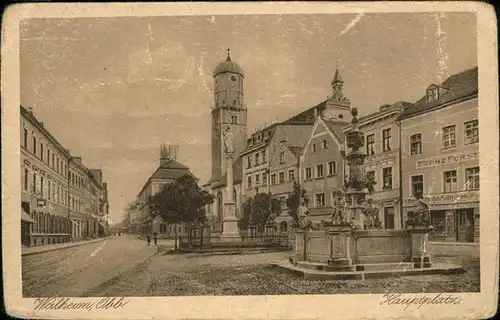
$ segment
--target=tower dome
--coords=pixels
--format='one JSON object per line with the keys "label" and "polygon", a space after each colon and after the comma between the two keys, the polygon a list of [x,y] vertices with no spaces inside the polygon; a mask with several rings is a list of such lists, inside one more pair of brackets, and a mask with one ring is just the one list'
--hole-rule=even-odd
{"label": "tower dome", "polygon": [[243,78],[244,76],[243,69],[236,63],[231,60],[230,55],[230,49],[228,49],[227,52],[227,57],[225,61],[220,63],[217,66],[214,71],[213,76],[214,77],[221,73],[227,72],[240,74]]}

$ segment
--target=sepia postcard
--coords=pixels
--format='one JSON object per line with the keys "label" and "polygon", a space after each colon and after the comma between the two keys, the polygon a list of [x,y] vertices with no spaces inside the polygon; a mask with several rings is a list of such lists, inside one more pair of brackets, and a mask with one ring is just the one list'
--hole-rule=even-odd
{"label": "sepia postcard", "polygon": [[4,299],[9,316],[33,319],[479,319],[492,317],[497,310],[499,245],[499,136],[497,26],[493,8],[481,2],[208,2],[144,3],[48,3],[12,5],[5,10],[2,28],[2,226]]}

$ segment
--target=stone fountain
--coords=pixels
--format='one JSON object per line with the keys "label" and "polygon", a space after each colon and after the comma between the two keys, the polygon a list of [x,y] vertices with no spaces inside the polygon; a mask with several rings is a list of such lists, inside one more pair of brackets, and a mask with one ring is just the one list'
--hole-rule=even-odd
{"label": "stone fountain", "polygon": [[[302,229],[296,232],[294,249],[289,261],[274,265],[301,275],[306,279],[323,280],[341,280],[352,279],[363,280],[367,278],[390,276],[406,274],[450,273],[463,271],[462,267],[455,265],[432,265],[427,249],[427,240],[430,229],[427,224],[420,223],[418,219],[405,229],[399,230],[383,230],[377,221],[378,211],[366,197],[375,182],[367,180],[363,174],[364,160],[366,156],[361,150],[364,144],[364,135],[358,128],[357,110],[353,108],[352,113],[352,126],[346,137],[347,146],[350,150],[348,154],[343,154],[349,168],[348,177],[345,182],[345,192],[338,191],[333,205],[332,221],[328,222],[323,221],[324,230],[312,230],[305,214],[302,215]],[[428,211],[428,205],[421,203],[422,212]]]}

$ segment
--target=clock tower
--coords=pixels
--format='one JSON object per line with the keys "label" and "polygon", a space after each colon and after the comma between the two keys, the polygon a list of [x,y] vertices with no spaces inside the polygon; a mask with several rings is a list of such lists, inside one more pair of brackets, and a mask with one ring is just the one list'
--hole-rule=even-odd
{"label": "clock tower", "polygon": [[214,98],[212,110],[212,139],[211,143],[212,171],[212,181],[217,181],[226,173],[226,167],[224,144],[224,133],[226,128],[229,127],[234,137],[234,148],[235,160],[244,149],[246,144],[247,130],[247,110],[244,101],[244,92],[243,88],[244,74],[242,68],[237,64],[231,60],[229,49],[228,48],[227,58],[216,67],[213,74],[214,82]]}

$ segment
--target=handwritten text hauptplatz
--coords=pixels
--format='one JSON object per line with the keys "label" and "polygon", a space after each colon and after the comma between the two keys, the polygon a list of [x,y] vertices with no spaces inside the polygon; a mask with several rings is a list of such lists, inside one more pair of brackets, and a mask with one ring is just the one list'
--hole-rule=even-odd
{"label": "handwritten text hauptplatz", "polygon": [[425,305],[455,305],[460,304],[464,301],[460,297],[451,295],[446,295],[439,293],[435,295],[429,295],[425,294],[418,297],[405,297],[401,294],[393,293],[388,293],[383,296],[383,300],[380,305],[402,306],[405,311],[408,307],[414,306],[418,309]]}

